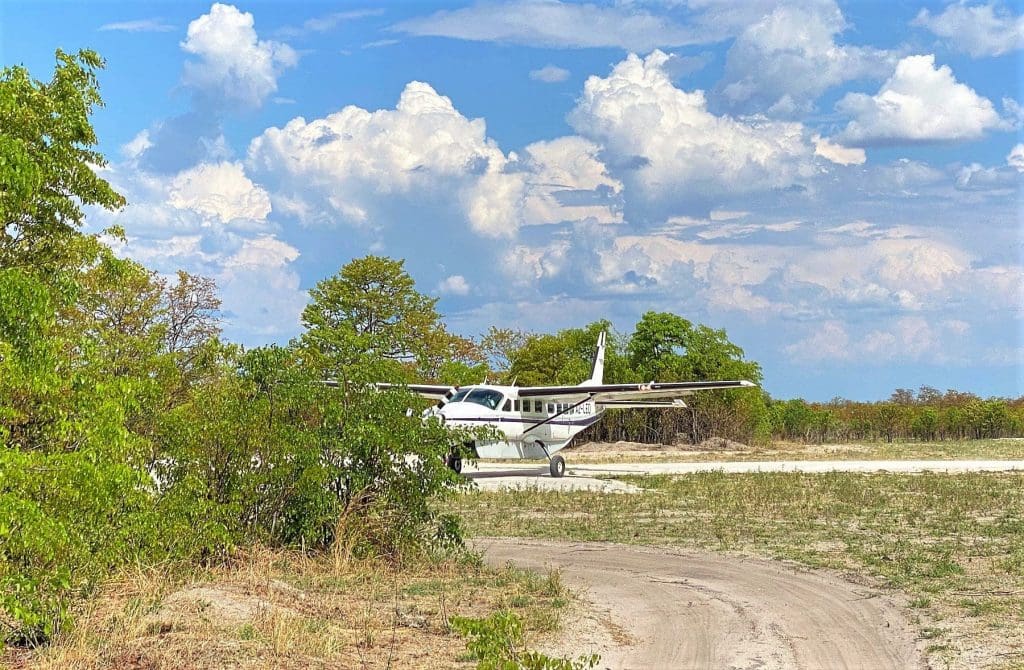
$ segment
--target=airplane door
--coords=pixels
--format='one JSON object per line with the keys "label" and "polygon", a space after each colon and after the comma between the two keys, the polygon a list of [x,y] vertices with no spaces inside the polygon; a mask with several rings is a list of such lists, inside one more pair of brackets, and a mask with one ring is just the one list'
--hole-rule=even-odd
{"label": "airplane door", "polygon": [[[551,436],[552,442],[564,442],[568,440],[570,436],[569,426],[567,424],[571,419],[571,414],[567,413],[559,416],[551,422]],[[564,406],[560,406],[556,403],[553,408],[555,411],[551,413],[557,413],[560,409],[564,409]]]}

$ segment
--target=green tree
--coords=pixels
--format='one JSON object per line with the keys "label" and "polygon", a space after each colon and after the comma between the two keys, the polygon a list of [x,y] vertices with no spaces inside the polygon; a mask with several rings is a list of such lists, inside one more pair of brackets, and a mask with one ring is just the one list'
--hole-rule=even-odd
{"label": "green tree", "polygon": [[599,334],[604,331],[608,337],[605,361],[604,378],[606,382],[629,381],[628,363],[622,354],[620,341],[607,320],[593,322],[582,328],[561,330],[556,334],[531,334],[526,336],[521,347],[511,354],[511,362],[507,376],[515,379],[520,386],[561,384],[570,385],[580,383],[589,377]]}
{"label": "green tree", "polygon": [[[84,215],[83,206],[93,205],[115,210],[126,202],[94,170],[107,164],[102,155],[93,149],[98,141],[89,119],[94,108],[103,104],[99,94],[96,73],[104,64],[95,52],[86,50],[70,55],[58,50],[56,54],[57,65],[52,79],[45,83],[33,79],[24,67],[6,67],[0,75],[0,268],[11,267],[31,268],[34,272],[49,273],[66,268]],[[79,263],[72,259],[71,266],[78,267]]]}
{"label": "green tree", "polygon": [[55,315],[62,310],[61,297],[36,278],[19,269],[0,270],[0,606],[16,624],[6,637],[35,643],[49,638],[64,623],[71,594],[86,588],[113,566],[149,555],[156,547],[152,530],[156,521],[149,493],[151,483],[144,467],[147,444],[127,428],[129,416],[140,404],[135,381],[110,375],[108,360],[79,358],[73,354],[97,350],[89,338],[60,328]]}
{"label": "green tree", "polygon": [[404,269],[404,262],[376,256],[368,256],[350,261],[335,275],[319,282],[310,292],[311,301],[302,313],[302,321],[306,328],[305,339],[325,355],[340,356],[349,363],[354,362],[351,358],[356,352],[396,362],[411,362],[423,354],[423,344],[438,326],[439,316],[435,307],[437,301],[416,291],[414,281]]}
{"label": "green tree", "polygon": [[630,339],[627,349],[631,366],[643,379],[668,381],[683,380],[689,376],[691,367],[686,360],[685,355],[693,337],[693,324],[682,317],[670,313],[646,312],[636,325],[634,333]]}

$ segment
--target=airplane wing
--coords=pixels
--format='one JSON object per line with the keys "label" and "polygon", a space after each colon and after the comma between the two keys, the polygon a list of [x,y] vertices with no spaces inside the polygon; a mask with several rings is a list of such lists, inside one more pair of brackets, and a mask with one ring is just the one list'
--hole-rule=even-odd
{"label": "airplane wing", "polygon": [[387,383],[378,383],[374,386],[379,390],[385,390],[395,388],[405,388],[423,397],[438,400],[445,399],[448,394],[453,391],[453,387],[449,385],[410,384],[406,385]]}
{"label": "airplane wing", "polygon": [[630,400],[605,400],[597,399],[595,402],[599,409],[607,409],[624,408],[628,409],[647,408],[687,408],[688,406],[683,400],[676,398],[669,400],[638,400],[634,401]]}
{"label": "airplane wing", "polygon": [[756,385],[746,380],[682,382],[653,382],[637,384],[612,384],[585,386],[522,387],[517,390],[519,397],[532,397],[561,398],[574,401],[587,398],[593,399],[596,403],[610,405],[616,401],[624,401],[633,402],[677,398],[700,391],[755,387]]}

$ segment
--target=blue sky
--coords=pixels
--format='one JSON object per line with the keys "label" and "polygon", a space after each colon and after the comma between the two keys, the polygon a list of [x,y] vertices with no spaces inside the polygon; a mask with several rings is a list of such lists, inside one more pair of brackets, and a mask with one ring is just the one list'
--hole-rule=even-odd
{"label": "blue sky", "polygon": [[307,289],[354,257],[375,253],[404,258],[420,289],[434,295],[452,330],[476,336],[491,325],[548,331],[608,318],[625,333],[646,310],[668,310],[727,331],[765,369],[765,388],[778,397],[877,399],[900,387],[958,388],[986,395],[1024,395],[1024,259],[1022,255],[1022,4],[1003,3],[662,0],[574,3],[551,0],[439,3],[4,3],[0,8],[2,63],[26,65],[39,79],[50,76],[54,49],[95,48],[108,60],[100,83],[107,104],[94,118],[109,163],[103,174],[130,200],[122,212],[90,212],[93,231],[117,222],[128,234],[119,251],[167,274],[180,267],[216,278],[224,299],[226,335],[249,345],[286,341],[297,332]]}

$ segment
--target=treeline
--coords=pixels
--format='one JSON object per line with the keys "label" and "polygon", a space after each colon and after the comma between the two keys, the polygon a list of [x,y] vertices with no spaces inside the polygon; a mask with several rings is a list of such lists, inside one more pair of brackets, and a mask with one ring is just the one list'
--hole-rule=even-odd
{"label": "treeline", "polygon": [[897,389],[888,400],[877,402],[856,402],[839,398],[826,403],[808,403],[800,399],[768,402],[773,438],[791,441],[820,442],[919,440],[924,441],[1016,437],[1024,436],[1024,397],[1015,399],[995,398],[983,399],[973,394],[949,390],[944,393],[925,385],[916,392],[906,389]]}

